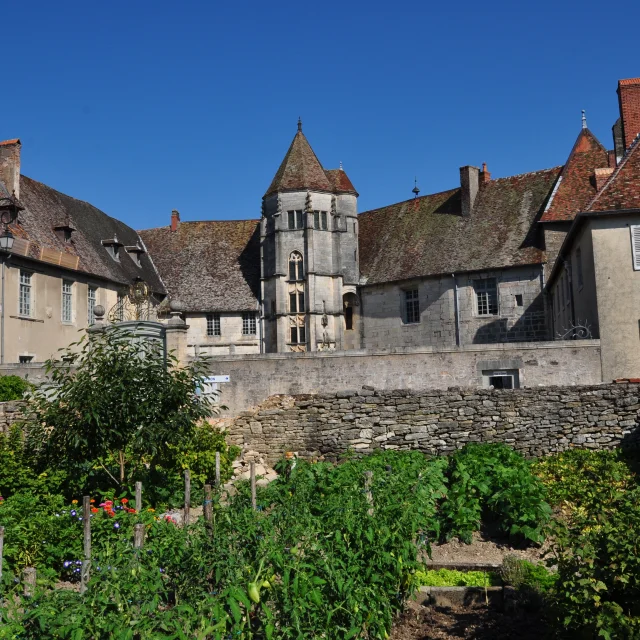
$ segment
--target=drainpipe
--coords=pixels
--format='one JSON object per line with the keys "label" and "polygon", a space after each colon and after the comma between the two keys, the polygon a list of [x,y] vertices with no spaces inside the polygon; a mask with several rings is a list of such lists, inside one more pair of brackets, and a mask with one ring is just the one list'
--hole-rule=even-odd
{"label": "drainpipe", "polygon": [[5,333],[4,329],[5,325],[5,264],[10,256],[6,255],[2,255],[1,278],[1,296],[0,303],[1,307],[0,318],[0,364],[4,364],[5,360],[4,337]]}
{"label": "drainpipe", "polygon": [[453,279],[454,287],[454,306],[455,324],[456,346],[461,346],[460,331],[459,303],[457,282],[456,277],[454,272],[450,275]]}

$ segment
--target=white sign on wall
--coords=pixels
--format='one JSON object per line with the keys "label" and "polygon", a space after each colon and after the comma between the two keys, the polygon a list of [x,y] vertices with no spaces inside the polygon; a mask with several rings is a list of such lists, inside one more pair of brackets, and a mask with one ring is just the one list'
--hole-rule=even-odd
{"label": "white sign on wall", "polygon": [[219,391],[219,383],[226,383],[230,381],[230,375],[218,375],[216,376],[210,376],[203,379],[204,385],[202,392],[203,395],[210,395],[218,391]]}

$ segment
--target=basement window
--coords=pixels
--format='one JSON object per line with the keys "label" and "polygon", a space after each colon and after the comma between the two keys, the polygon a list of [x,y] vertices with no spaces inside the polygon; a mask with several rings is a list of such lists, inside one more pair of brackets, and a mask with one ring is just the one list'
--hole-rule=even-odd
{"label": "basement window", "polygon": [[509,370],[482,370],[483,382],[483,387],[486,388],[492,387],[495,389],[512,389],[519,388],[519,373],[517,369],[513,369]]}
{"label": "basement window", "polygon": [[515,301],[516,307],[523,307],[523,294],[516,294],[515,297]]}

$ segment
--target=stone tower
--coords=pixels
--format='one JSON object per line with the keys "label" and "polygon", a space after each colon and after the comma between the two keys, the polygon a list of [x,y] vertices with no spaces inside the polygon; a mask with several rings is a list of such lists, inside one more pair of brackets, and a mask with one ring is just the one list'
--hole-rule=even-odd
{"label": "stone tower", "polygon": [[269,352],[311,351],[356,348],[360,346],[357,286],[359,278],[358,249],[357,193],[343,169],[324,170],[304,135],[299,120],[298,130],[282,163],[263,198],[261,228],[261,261],[264,351]]}

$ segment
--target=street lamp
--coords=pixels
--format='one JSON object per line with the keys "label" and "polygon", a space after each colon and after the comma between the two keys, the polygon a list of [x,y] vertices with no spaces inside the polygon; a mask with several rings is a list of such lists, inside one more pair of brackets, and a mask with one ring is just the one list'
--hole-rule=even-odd
{"label": "street lamp", "polygon": [[8,227],[5,227],[5,231],[0,237],[0,250],[5,251],[9,251],[12,249],[14,241],[14,237]]}

